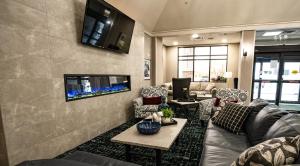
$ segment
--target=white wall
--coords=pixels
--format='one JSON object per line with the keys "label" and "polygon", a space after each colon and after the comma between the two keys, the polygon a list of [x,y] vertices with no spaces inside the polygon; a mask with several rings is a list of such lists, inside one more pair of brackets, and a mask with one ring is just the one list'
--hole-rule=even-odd
{"label": "white wall", "polygon": [[[178,47],[172,47],[174,46],[170,47],[167,47],[166,50],[166,61],[167,59],[166,66],[166,82],[171,82],[172,80],[172,78],[177,78],[178,64],[178,59],[177,61],[178,55]],[[233,78],[238,76],[238,70],[239,50],[239,44],[229,44],[228,47],[228,58],[227,71],[229,71],[233,73],[233,77],[229,82],[230,87],[234,88],[233,87]],[[220,87],[226,87],[227,85],[223,83],[218,83],[217,85]]]}
{"label": "white wall", "polygon": [[[250,97],[250,95],[252,91],[252,84],[253,66],[254,58],[255,42],[255,38],[256,32],[254,31],[243,31],[242,34],[241,42],[240,47],[240,51],[239,70],[239,82],[238,86],[240,90],[241,89],[248,91],[249,95]],[[243,52],[247,52],[247,56],[243,56]],[[249,96],[247,102],[250,102],[250,98]]]}

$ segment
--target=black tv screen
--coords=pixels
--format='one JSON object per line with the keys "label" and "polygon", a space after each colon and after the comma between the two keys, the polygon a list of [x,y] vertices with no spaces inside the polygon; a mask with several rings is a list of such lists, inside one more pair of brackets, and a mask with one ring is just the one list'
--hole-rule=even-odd
{"label": "black tv screen", "polygon": [[86,45],[94,46],[97,47],[112,50],[121,53],[129,53],[130,46],[133,30],[134,29],[135,21],[109,4],[103,0],[87,0],[84,21],[82,36],[81,42]]}

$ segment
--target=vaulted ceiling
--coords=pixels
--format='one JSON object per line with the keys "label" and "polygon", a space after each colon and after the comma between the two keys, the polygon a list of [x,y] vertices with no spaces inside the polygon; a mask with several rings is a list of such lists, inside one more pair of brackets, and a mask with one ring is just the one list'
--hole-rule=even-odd
{"label": "vaulted ceiling", "polygon": [[128,15],[137,21],[141,22],[149,32],[152,32],[155,28],[155,26],[168,0],[104,0],[106,1],[112,5]]}
{"label": "vaulted ceiling", "polygon": [[250,25],[267,25],[281,23],[300,23],[300,0],[105,0],[107,1],[144,25],[148,31],[156,33],[167,31],[177,31],[201,28],[245,26]]}

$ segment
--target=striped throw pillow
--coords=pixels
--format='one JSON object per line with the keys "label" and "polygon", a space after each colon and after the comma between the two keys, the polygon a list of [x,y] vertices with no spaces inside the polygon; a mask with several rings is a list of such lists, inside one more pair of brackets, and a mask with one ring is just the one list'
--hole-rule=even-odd
{"label": "striped throw pillow", "polygon": [[246,118],[253,108],[253,107],[244,106],[239,104],[233,103],[227,103],[222,111],[218,111],[220,112],[212,119],[213,124],[215,124],[223,128],[236,134],[238,134],[240,131],[244,123]]}

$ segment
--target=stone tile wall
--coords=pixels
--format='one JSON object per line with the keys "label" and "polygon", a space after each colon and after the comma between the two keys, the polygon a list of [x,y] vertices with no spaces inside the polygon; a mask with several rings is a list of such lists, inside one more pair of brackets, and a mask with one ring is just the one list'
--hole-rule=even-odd
{"label": "stone tile wall", "polygon": [[[135,28],[129,54],[120,54],[84,46],[80,43],[82,24],[86,0],[0,0],[0,100],[3,128],[0,132],[1,146],[3,134],[5,132],[6,143],[9,165],[14,165],[26,160],[54,157],[104,132],[125,122],[129,117],[133,116],[132,101],[137,95],[144,82],[143,76],[144,58],[144,30],[142,25],[137,22]],[[63,76],[65,74],[131,74],[132,91],[69,102],[65,102]],[[0,152],[0,160],[5,162],[5,156]]]}

